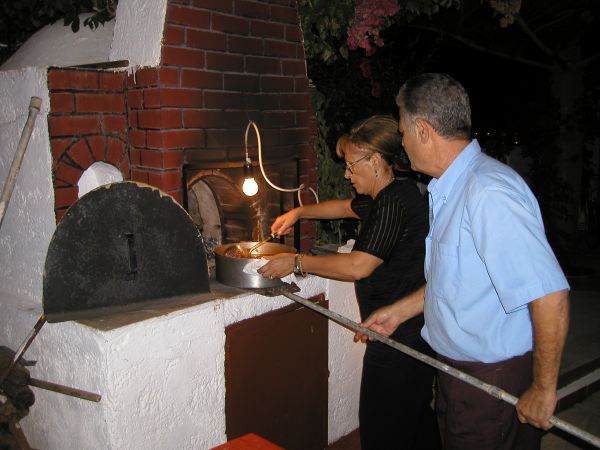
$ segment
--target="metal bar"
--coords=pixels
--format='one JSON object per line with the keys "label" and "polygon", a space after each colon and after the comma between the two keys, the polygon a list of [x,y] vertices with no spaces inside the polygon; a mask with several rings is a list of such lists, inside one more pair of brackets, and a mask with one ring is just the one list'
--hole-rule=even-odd
{"label": "metal bar", "polygon": [[26,123],[23,128],[16,152],[13,159],[6,182],[3,188],[2,194],[0,198],[0,227],[1,227],[9,201],[16,183],[17,175],[20,169],[21,165],[33,128],[36,117],[40,110],[41,104],[41,99],[37,97],[31,97],[29,108],[29,114]]}
{"label": "metal bar", "polygon": [[74,397],[90,401],[96,402],[100,402],[101,398],[99,394],[94,393],[50,382],[33,378],[30,378],[28,384],[35,387],[55,392]]}
{"label": "metal bar", "polygon": [[6,378],[19,360],[23,355],[34,339],[42,327],[47,321],[43,313],[36,323],[35,326],[16,352],[11,362],[5,370],[0,376],[0,386],[2,385]]}
{"label": "metal bar", "polygon": [[[463,381],[486,392],[496,398],[504,401],[514,406],[517,402],[518,398],[497,387],[484,382],[461,371],[441,362],[436,359],[415,350],[405,345],[373,331],[362,327],[357,323],[339,314],[329,310],[297,295],[292,293],[284,292],[283,295],[294,301],[299,303],[355,331],[359,331],[367,336],[383,343]],[[549,420],[552,425],[595,446],[600,449],[600,438],[554,416],[552,416]]]}

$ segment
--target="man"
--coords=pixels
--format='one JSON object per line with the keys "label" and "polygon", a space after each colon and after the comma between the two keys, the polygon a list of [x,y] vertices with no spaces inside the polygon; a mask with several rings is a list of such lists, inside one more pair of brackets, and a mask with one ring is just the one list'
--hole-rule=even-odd
{"label": "man", "polygon": [[[547,429],[557,401],[556,390],[557,377],[569,319],[568,283],[546,239],[538,203],[525,182],[509,167],[483,154],[477,141],[470,139],[471,117],[468,95],[461,84],[445,74],[423,74],[406,82],[401,88],[396,99],[400,113],[399,130],[413,169],[434,177],[428,186],[430,201],[430,230],[426,239],[425,286],[391,305],[375,311],[362,325],[389,336],[399,324],[424,311],[425,323],[421,333],[442,361],[519,397],[516,408],[482,391],[439,371],[436,407],[444,448],[460,450],[503,449],[539,449],[543,429]],[[356,339],[365,340],[365,336],[357,333]]]}

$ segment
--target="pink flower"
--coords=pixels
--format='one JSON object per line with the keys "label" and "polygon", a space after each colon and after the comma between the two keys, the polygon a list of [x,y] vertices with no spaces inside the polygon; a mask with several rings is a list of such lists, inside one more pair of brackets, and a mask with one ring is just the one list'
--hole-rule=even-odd
{"label": "pink flower", "polygon": [[385,44],[379,35],[381,27],[385,24],[386,18],[394,15],[401,9],[396,0],[357,0],[355,7],[355,14],[353,22],[348,31],[347,43],[350,49],[354,50],[358,48],[363,48],[368,56],[372,55],[376,51],[376,47],[381,47]]}

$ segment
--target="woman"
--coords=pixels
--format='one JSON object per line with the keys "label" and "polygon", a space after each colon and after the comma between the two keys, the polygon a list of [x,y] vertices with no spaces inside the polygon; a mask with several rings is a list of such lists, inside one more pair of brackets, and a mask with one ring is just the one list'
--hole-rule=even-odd
{"label": "woman", "polygon": [[[294,223],[300,219],[324,219],[357,218],[361,220],[361,226],[352,253],[321,256],[285,254],[274,255],[259,271],[264,277],[283,277],[291,273],[310,273],[341,280],[354,281],[361,317],[363,321],[377,308],[389,304],[421,287],[425,281],[423,276],[424,242],[428,229],[428,211],[426,202],[413,179],[395,177],[394,172],[397,162],[403,155],[397,121],[388,116],[373,116],[356,124],[349,133],[338,139],[336,153],[346,161],[345,178],[349,179],[358,195],[354,199],[332,200],[296,208],[277,218],[272,225],[271,230],[278,235],[289,233]],[[405,449],[435,449],[439,447],[434,413],[430,407],[434,369],[380,342],[368,342],[364,357],[361,384],[359,415],[362,450]],[[391,337],[419,351],[432,355],[432,351],[419,335],[424,322],[421,314],[401,325]]]}

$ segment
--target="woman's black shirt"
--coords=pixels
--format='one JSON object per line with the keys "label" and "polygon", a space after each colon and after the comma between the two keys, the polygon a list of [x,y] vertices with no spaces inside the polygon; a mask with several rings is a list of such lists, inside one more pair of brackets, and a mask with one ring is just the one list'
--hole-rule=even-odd
{"label": "woman's black shirt", "polygon": [[[352,202],[352,209],[361,219],[361,227],[353,250],[367,253],[382,259],[383,263],[376,268],[371,275],[354,283],[362,320],[366,319],[376,309],[388,305],[418,289],[425,283],[424,274],[425,239],[428,232],[428,207],[414,180],[407,178],[397,178],[378,193],[375,199],[364,195],[358,195]],[[405,322],[392,334],[392,338],[402,342],[411,343],[424,325],[422,314]]]}

